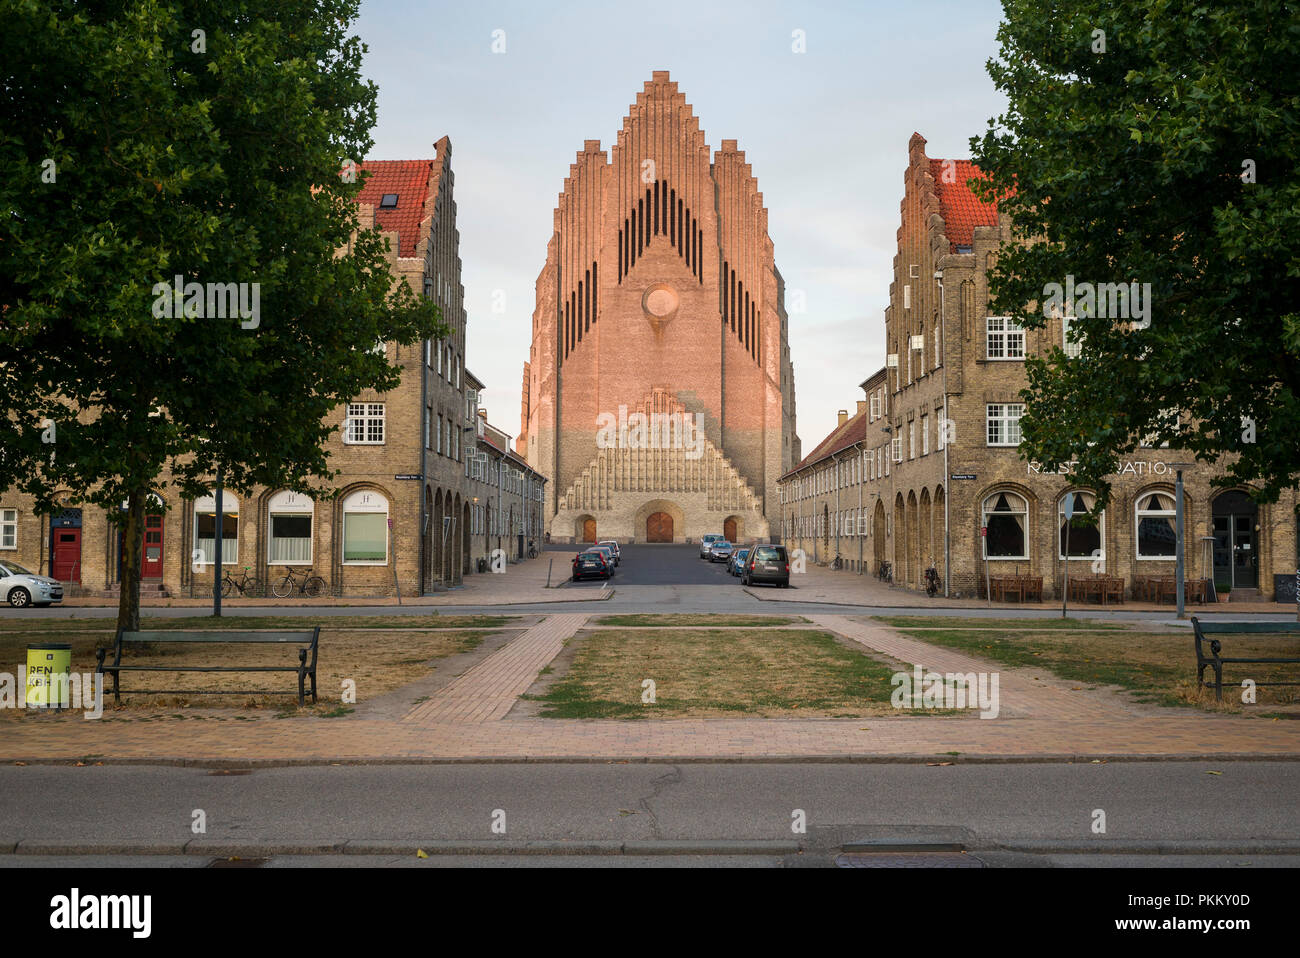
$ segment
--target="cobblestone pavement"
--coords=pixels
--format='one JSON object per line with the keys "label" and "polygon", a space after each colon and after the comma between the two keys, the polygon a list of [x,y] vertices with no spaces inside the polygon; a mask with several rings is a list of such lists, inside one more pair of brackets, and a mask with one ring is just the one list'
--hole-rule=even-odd
{"label": "cobblestone pavement", "polygon": [[0,723],[0,761],[109,760],[195,764],[270,764],[444,760],[728,760],[837,759],[885,760],[920,756],[939,761],[989,758],[1090,760],[1127,757],[1300,756],[1300,723],[1139,706],[1113,691],[1081,689],[1036,670],[1010,670],[901,635],[889,628],[839,615],[810,616],[815,623],[908,665],[916,663],[939,672],[999,671],[1001,706],[999,717],[982,721],[975,714],[941,717],[907,714],[851,719],[567,720],[503,718],[511,704],[588,616],[553,615],[516,638],[402,718],[272,718],[265,714],[240,715],[217,709],[187,709],[182,718],[107,713],[100,721],[86,721],[79,715],[26,715],[21,721]]}

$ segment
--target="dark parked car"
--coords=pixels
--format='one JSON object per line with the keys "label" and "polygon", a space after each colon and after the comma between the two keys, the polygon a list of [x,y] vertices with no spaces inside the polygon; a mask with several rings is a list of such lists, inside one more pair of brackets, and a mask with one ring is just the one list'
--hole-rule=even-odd
{"label": "dark parked car", "polygon": [[789,586],[790,569],[787,550],[784,546],[773,544],[763,544],[754,546],[746,560],[742,583],[747,586],[759,583],[770,583],[785,587]]}
{"label": "dark parked car", "polygon": [[577,581],[583,578],[602,578],[607,579],[612,576],[612,568],[604,552],[595,550],[581,552],[574,557],[572,571],[572,580]]}
{"label": "dark parked car", "polygon": [[598,545],[589,550],[601,553],[605,558],[611,578],[615,573],[616,568],[619,563],[616,554],[609,546]]}

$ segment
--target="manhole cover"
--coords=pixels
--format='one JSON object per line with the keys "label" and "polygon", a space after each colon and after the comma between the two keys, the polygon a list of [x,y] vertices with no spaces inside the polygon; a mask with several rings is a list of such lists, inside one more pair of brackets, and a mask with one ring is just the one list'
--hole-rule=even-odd
{"label": "manhole cover", "polygon": [[984,862],[963,852],[918,852],[910,853],[888,852],[867,852],[863,853],[842,853],[835,858],[836,867],[848,868],[985,868]]}

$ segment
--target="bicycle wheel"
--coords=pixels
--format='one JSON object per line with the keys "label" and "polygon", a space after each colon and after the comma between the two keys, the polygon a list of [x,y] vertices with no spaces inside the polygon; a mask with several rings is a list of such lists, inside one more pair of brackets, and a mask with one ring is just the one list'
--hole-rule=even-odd
{"label": "bicycle wheel", "polygon": [[222,594],[223,597],[228,597],[234,592],[234,581],[227,575],[223,581]]}
{"label": "bicycle wheel", "polygon": [[305,583],[303,589],[304,593],[310,597],[317,597],[323,593],[326,585],[322,577],[316,576],[312,576]]}
{"label": "bicycle wheel", "polygon": [[286,574],[282,579],[277,582],[272,591],[276,597],[287,597],[292,591],[294,583],[292,575]]}

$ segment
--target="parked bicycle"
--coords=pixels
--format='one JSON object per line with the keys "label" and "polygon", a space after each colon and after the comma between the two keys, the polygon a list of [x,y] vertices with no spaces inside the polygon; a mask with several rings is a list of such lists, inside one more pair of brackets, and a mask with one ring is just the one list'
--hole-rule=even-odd
{"label": "parked bicycle", "polygon": [[841,556],[837,554],[831,565],[832,570],[839,570],[843,568],[843,562]]}
{"label": "parked bicycle", "polygon": [[302,572],[290,568],[284,577],[277,582],[273,588],[273,594],[277,597],[286,597],[294,592],[294,586],[297,586],[297,594],[317,597],[325,591],[326,584],[323,578],[312,574],[312,569]]}
{"label": "parked bicycle", "polygon": [[938,594],[940,586],[939,577],[932,560],[931,565],[925,570],[924,574],[926,590],[926,595],[932,597]]}
{"label": "parked bicycle", "polygon": [[538,550],[531,539],[528,546],[527,556],[530,560],[538,557]]}
{"label": "parked bicycle", "polygon": [[890,562],[882,560],[879,564],[877,572],[877,576],[878,580],[883,582],[892,583],[892,567]]}
{"label": "parked bicycle", "polygon": [[243,596],[251,592],[256,584],[256,580],[250,580],[251,567],[245,567],[239,579],[233,578],[230,572],[226,572],[222,583],[222,597],[229,597],[236,589]]}

